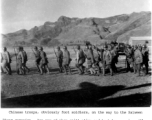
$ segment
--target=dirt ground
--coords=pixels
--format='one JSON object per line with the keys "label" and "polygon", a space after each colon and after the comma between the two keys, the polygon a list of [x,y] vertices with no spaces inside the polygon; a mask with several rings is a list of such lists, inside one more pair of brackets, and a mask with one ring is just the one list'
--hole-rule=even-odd
{"label": "dirt ground", "polygon": [[[1,106],[4,107],[143,107],[143,106],[147,107],[151,105],[151,77],[150,75],[138,77],[133,73],[129,73],[131,72],[126,73],[125,66],[124,62],[120,62],[125,58],[122,56],[119,57],[119,63],[117,64],[118,72],[111,77],[107,72],[107,76],[91,76],[87,74],[83,75],[78,75],[77,71],[74,67],[74,59],[75,55],[73,50],[74,49],[70,48],[71,55],[73,59],[71,65],[72,71],[72,75],[64,75],[63,73],[59,73],[57,64],[53,50],[48,49],[44,49],[47,53],[49,59],[49,63],[51,74],[49,75],[39,75],[36,69],[34,62],[34,56],[30,48],[26,49],[29,59],[27,66],[32,70],[26,75],[17,75],[15,71],[16,67],[15,57],[12,58],[12,64],[11,64],[13,71],[13,75],[9,76],[10,75],[2,75],[1,84],[2,102]],[[13,57],[13,52],[11,49],[11,54]]]}

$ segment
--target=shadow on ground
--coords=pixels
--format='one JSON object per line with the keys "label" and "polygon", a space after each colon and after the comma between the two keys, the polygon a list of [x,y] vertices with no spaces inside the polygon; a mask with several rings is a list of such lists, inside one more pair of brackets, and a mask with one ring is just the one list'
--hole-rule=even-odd
{"label": "shadow on ground", "polygon": [[127,96],[119,97],[115,98],[105,99],[104,98],[112,95],[119,91],[129,89],[133,89],[141,87],[151,86],[151,84],[147,84],[125,88],[126,87],[121,85],[117,86],[98,86],[88,82],[84,82],[79,85],[80,87],[81,88],[77,90],[73,90],[62,92],[50,93],[44,94],[40,94],[34,95],[24,96],[13,98],[8,98],[6,99],[2,97],[1,103],[2,101],[1,107],[4,108],[13,108],[38,107],[126,107],[130,106],[139,107],[146,107],[150,106],[151,102],[151,93],[137,94]]}

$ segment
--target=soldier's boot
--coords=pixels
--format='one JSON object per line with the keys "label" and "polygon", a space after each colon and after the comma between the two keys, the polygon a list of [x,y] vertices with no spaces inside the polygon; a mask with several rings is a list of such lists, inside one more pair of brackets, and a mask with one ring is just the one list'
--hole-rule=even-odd
{"label": "soldier's boot", "polygon": [[137,77],[141,76],[140,75],[140,72],[141,68],[140,64],[137,64]]}
{"label": "soldier's boot", "polygon": [[84,70],[83,66],[80,66],[81,74],[84,74]]}
{"label": "soldier's boot", "polygon": [[48,66],[46,64],[45,68],[46,67],[47,74],[50,74],[50,71]]}
{"label": "soldier's boot", "polygon": [[67,66],[65,64],[63,68],[64,68],[65,75],[69,74],[67,72]]}

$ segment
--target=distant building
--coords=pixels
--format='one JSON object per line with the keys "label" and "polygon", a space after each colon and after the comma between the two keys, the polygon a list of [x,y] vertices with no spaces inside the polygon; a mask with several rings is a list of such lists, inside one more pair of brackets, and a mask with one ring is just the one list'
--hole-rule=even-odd
{"label": "distant building", "polygon": [[151,44],[151,40],[152,40],[150,36],[145,36],[143,37],[130,37],[129,42],[130,45],[137,45],[141,44],[141,45],[145,44],[146,40],[147,42],[147,44],[149,47],[152,46]]}

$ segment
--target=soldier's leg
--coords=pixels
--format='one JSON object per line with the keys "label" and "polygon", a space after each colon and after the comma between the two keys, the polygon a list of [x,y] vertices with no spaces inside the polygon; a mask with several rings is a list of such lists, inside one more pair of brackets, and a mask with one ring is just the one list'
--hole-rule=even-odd
{"label": "soldier's leg", "polygon": [[148,74],[148,68],[149,64],[148,66],[148,61],[146,61],[145,64],[145,74]]}
{"label": "soldier's leg", "polygon": [[7,65],[9,72],[10,76],[12,73],[11,66],[9,62]]}
{"label": "soldier's leg", "polygon": [[3,67],[1,65],[1,73],[4,73]]}
{"label": "soldier's leg", "polygon": [[84,68],[83,64],[80,64],[80,67],[79,67],[81,71],[81,74],[84,74]]}
{"label": "soldier's leg", "polygon": [[50,70],[49,69],[48,64],[45,64],[45,69],[46,67],[47,74],[50,74]]}
{"label": "soldier's leg", "polygon": [[65,63],[63,66],[65,73],[66,75],[67,73],[67,65]]}
{"label": "soldier's leg", "polygon": [[80,75],[81,73],[80,66],[77,62],[75,65],[75,66],[79,73]]}
{"label": "soldier's leg", "polygon": [[140,76],[141,64],[137,64],[137,73],[138,75],[136,76]]}
{"label": "soldier's leg", "polygon": [[127,72],[130,71],[130,65],[128,59],[126,62],[127,66],[127,71],[126,69]]}
{"label": "soldier's leg", "polygon": [[113,71],[110,63],[108,66],[110,71],[110,75],[113,76]]}
{"label": "soldier's leg", "polygon": [[133,67],[134,73],[135,75],[137,71],[136,68],[137,70],[135,62],[133,62]]}
{"label": "soldier's leg", "polygon": [[41,62],[39,65],[40,72],[41,76],[43,74],[43,70],[44,66]]}
{"label": "soldier's leg", "polygon": [[25,63],[23,63],[22,66],[23,73],[25,76],[26,72]]}
{"label": "soldier's leg", "polygon": [[3,70],[7,73],[5,74],[9,74],[9,70],[7,68],[7,61],[4,60],[2,63],[2,66]]}
{"label": "soldier's leg", "polygon": [[19,74],[22,75],[24,74],[24,71],[21,60],[19,63]]}
{"label": "soldier's leg", "polygon": [[102,71],[104,77],[105,75],[105,70],[106,66],[103,62]]}
{"label": "soldier's leg", "polygon": [[29,73],[30,70],[27,66],[25,61],[25,68],[28,73]]}
{"label": "soldier's leg", "polygon": [[72,74],[70,66],[70,64],[68,64],[67,66],[67,70],[68,69],[70,74]]}
{"label": "soldier's leg", "polygon": [[101,73],[101,69],[98,61],[97,66],[97,75],[100,75]]}

